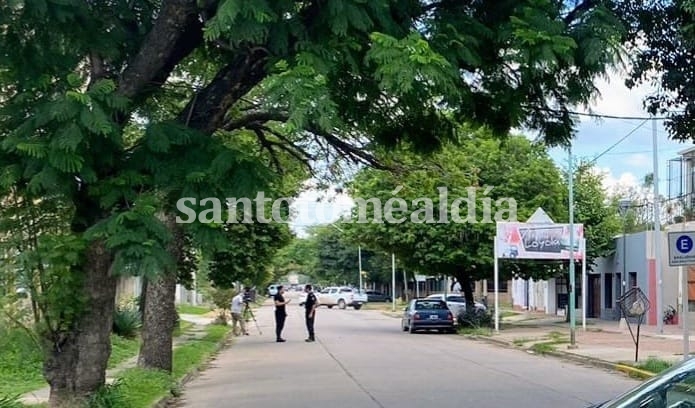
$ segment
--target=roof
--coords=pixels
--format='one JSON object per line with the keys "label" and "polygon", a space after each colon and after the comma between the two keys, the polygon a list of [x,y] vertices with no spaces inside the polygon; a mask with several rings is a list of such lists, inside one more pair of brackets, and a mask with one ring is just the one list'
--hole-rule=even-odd
{"label": "roof", "polygon": [[685,156],[691,156],[695,155],[695,146],[693,146],[678,152],[678,155]]}

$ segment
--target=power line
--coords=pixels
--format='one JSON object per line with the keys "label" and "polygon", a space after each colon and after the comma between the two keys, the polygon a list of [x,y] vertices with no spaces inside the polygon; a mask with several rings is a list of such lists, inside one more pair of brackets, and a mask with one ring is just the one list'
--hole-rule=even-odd
{"label": "power line", "polygon": [[[566,110],[561,110],[546,108],[540,108],[539,110],[560,114],[566,114],[581,116],[599,118],[609,119],[630,120],[666,120],[671,118],[667,116],[660,117],[658,116],[650,116],[646,117],[642,116],[629,116],[613,115],[597,113],[580,112],[576,111]],[[685,113],[682,111],[672,111],[671,114],[680,113]]]}
{"label": "power line", "polygon": [[598,155],[593,158],[589,163],[595,164],[596,161],[602,156],[609,152],[614,148],[625,140],[633,134],[638,130],[645,124],[653,118],[647,118],[641,123],[612,145]]}

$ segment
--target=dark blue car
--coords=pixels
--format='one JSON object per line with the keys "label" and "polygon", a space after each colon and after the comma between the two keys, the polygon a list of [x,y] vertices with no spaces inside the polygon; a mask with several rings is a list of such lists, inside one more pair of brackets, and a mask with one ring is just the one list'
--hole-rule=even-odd
{"label": "dark blue car", "polygon": [[436,330],[442,332],[455,333],[454,320],[453,314],[447,306],[446,302],[436,299],[413,299],[405,309],[402,319],[402,330],[414,333],[419,330]]}

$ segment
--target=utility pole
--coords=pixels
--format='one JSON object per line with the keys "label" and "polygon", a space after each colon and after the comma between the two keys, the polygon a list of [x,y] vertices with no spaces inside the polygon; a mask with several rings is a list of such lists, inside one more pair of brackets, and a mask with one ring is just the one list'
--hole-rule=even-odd
{"label": "utility pole", "polygon": [[653,173],[654,215],[654,245],[655,256],[654,256],[657,285],[656,301],[657,329],[658,333],[663,333],[663,289],[661,261],[661,231],[660,208],[659,185],[659,173],[657,137],[657,124],[656,119],[652,119],[653,163],[654,168]]}
{"label": "utility pole", "polygon": [[573,164],[572,147],[570,143],[568,150],[569,161],[568,170],[569,209],[569,245],[570,249],[569,254],[569,271],[570,285],[569,302],[570,324],[570,344],[569,348],[576,348],[576,316],[575,295],[576,291],[575,282],[575,274],[574,253],[575,249],[574,222],[574,197],[573,182],[574,175]]}

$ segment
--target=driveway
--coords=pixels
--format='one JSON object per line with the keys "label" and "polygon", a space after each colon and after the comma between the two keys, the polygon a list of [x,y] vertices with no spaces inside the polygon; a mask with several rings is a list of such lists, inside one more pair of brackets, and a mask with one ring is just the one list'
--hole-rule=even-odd
{"label": "driveway", "polygon": [[272,306],[265,306],[255,313],[262,335],[251,321],[251,336],[239,338],[232,347],[223,352],[207,371],[187,385],[179,406],[193,408],[232,406],[247,408],[264,408],[280,404],[291,408],[322,407],[339,408],[386,407],[390,408],[455,407],[493,408],[504,407],[547,407],[580,408],[609,398],[635,385],[635,381],[617,374],[480,343],[454,335],[403,333],[400,328],[400,321],[376,311],[335,310],[319,309],[316,320],[317,343],[305,343],[302,309],[291,304],[284,334],[287,343],[275,343]]}

